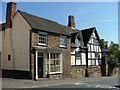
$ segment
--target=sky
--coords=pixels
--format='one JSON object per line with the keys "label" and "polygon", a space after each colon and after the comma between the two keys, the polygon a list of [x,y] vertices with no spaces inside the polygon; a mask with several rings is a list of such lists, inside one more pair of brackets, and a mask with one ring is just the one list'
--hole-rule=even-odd
{"label": "sky", "polygon": [[[96,27],[98,33],[101,39],[105,39],[105,40],[110,42],[113,41],[117,43],[118,43],[118,3],[116,2],[16,2],[17,4],[17,10],[19,10],[41,17],[57,22],[63,25],[67,25],[68,23],[68,17],[69,15],[73,15],[75,19],[75,28],[80,29],[78,30],[88,29],[86,28]],[[0,22],[5,22],[6,10],[6,2],[2,2],[2,20],[0,20]]]}

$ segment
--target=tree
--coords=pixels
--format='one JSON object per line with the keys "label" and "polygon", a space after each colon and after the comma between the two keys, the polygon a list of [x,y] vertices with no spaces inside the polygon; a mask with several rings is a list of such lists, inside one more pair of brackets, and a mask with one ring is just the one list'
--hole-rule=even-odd
{"label": "tree", "polygon": [[118,56],[118,63],[120,63],[120,51],[119,49]]}
{"label": "tree", "polygon": [[108,46],[109,52],[108,57],[114,61],[116,65],[118,63],[119,53],[119,44],[115,43],[112,41],[111,42],[109,48]]}
{"label": "tree", "polygon": [[105,48],[107,51],[108,45],[108,41],[106,41],[103,39],[100,40],[100,41],[102,53],[101,64],[101,74],[102,76],[106,76],[106,59],[105,61],[106,57],[105,59],[106,55],[105,57],[104,52]]}
{"label": "tree", "polygon": [[100,40],[101,46],[102,51],[103,49],[107,49],[108,43],[108,41],[106,41],[103,39]]}
{"label": "tree", "polygon": [[108,56],[109,57],[108,64],[108,76],[111,76],[112,73],[114,68],[118,66],[119,52],[119,44],[115,43],[112,41],[111,42],[109,48],[108,46],[109,51]]}

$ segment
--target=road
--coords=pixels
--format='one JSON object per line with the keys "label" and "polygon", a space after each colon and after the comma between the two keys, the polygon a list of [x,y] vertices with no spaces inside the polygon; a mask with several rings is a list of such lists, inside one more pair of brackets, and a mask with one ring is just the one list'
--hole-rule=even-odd
{"label": "road", "polygon": [[105,88],[112,89],[116,90],[120,88],[118,88],[114,87],[118,85],[118,78],[108,78],[110,79],[100,80],[96,81],[88,82],[87,81],[82,83],[78,83],[68,84],[60,85],[48,86],[42,88]]}
{"label": "road", "polygon": [[90,78],[92,77],[87,78],[71,79],[54,80],[36,81],[23,79],[17,79],[7,78],[3,78],[2,84],[3,88],[13,88],[8,90],[16,90],[15,88],[17,88],[17,89],[18,90],[18,88],[21,90],[28,90],[26,89],[32,90],[37,88],[38,89],[43,88],[41,89],[46,88],[67,88],[65,89],[70,88],[93,88],[97,89],[96,88],[98,89],[103,88],[101,89],[105,88],[115,90],[119,89],[114,86],[120,85],[119,83],[118,85],[118,76],[114,76],[110,77],[97,77],[93,78],[95,77]]}

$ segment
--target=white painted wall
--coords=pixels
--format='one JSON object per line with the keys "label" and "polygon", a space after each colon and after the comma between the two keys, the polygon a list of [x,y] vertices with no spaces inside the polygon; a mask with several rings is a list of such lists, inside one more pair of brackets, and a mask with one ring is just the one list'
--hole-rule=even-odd
{"label": "white painted wall", "polygon": [[[12,29],[6,29],[4,33],[3,31],[3,67],[2,67],[3,69],[14,70],[20,70],[29,71],[30,69],[29,64],[30,66],[29,57],[29,30],[31,29],[27,22],[26,22],[20,14],[18,11],[17,13],[13,19],[12,24]],[[9,62],[8,59],[8,54],[12,55],[11,56],[11,60]]]}
{"label": "white painted wall", "polygon": [[91,65],[91,60],[89,58],[88,63],[88,65]]}
{"label": "white painted wall", "polygon": [[76,60],[76,65],[81,65],[81,60]]}
{"label": "white painted wall", "polygon": [[82,65],[86,65],[86,54],[85,53],[81,53],[82,55]]}
{"label": "white painted wall", "polygon": [[96,60],[96,65],[99,65],[98,60]]}
{"label": "white painted wall", "polygon": [[75,56],[71,55],[71,65],[75,65]]}
{"label": "white painted wall", "polygon": [[75,65],[75,49],[72,48],[71,51],[71,65]]}
{"label": "white painted wall", "polygon": [[29,36],[30,32],[28,31],[31,29],[29,25],[25,20],[20,14],[18,11],[13,20],[13,26],[12,26],[13,28],[12,33],[13,33],[12,37],[13,35],[12,39],[13,37],[13,42],[14,56],[13,55],[14,59],[14,66],[15,70],[21,70],[28,71],[30,70],[30,66],[29,53],[29,38],[30,40]]}
{"label": "white painted wall", "polygon": [[[91,65],[95,63],[97,64],[95,65],[99,65],[97,58],[96,61],[94,59],[93,61],[90,59],[89,58],[91,58],[95,59],[95,53],[91,52],[93,53],[89,53],[88,51],[88,60],[88,65]],[[88,45],[88,50],[89,52],[91,48],[91,51],[97,52],[101,52],[100,46],[89,45],[88,43],[87,47]],[[81,58],[82,56],[81,60],[82,58],[82,65],[86,65],[86,54],[85,53],[81,53]],[[75,65],[75,55],[71,55],[71,65]],[[73,50],[72,49],[71,54],[75,54],[76,53],[74,52],[79,50],[79,48],[77,48]],[[94,42],[93,38],[90,38],[89,43],[95,44],[94,43]],[[76,60],[76,65],[81,65],[81,64],[80,60]],[[91,34],[91,37],[97,38],[95,33],[94,31],[92,36]],[[76,43],[79,43],[78,42],[78,41],[76,38]],[[100,56],[101,59],[101,54],[99,54]],[[75,44],[77,45],[79,44]],[[78,47],[79,47],[80,46],[78,46]]]}
{"label": "white painted wall", "polygon": [[8,69],[12,70],[13,68],[13,62],[12,57],[10,61],[8,61],[8,54],[12,55],[11,41],[11,29],[5,29],[5,31],[3,33],[3,47],[2,45],[3,49],[3,62],[2,60],[3,65],[2,68],[4,69]]}
{"label": "white painted wall", "polygon": [[[88,46],[88,50],[89,52],[90,51],[90,47],[91,47],[91,51],[97,52],[101,52],[101,50],[100,46],[89,45],[89,43],[95,44],[94,43],[93,38],[90,38],[89,42],[87,46]],[[95,53],[89,53],[88,51],[88,61],[88,65],[91,65],[91,62],[92,64],[95,63],[95,61],[93,61],[95,60],[91,61],[89,58],[91,58],[95,59]],[[92,32],[94,33],[90,36],[92,37],[97,38],[95,34],[95,32]],[[99,65],[98,60],[96,58],[96,65]],[[101,59],[101,54],[99,54],[100,56]],[[91,57],[91,56],[92,56],[93,57]]]}

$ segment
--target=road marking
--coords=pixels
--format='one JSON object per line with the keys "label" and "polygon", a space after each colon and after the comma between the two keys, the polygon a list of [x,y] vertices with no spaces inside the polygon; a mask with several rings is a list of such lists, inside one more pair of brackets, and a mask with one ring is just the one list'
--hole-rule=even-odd
{"label": "road marking", "polygon": [[117,89],[117,88],[113,86],[105,85],[93,84],[89,85],[91,84],[89,84],[85,86],[89,87],[102,88],[106,88],[113,89],[111,88],[116,89]]}
{"label": "road marking", "polygon": [[89,87],[90,86],[92,85],[85,85]]}
{"label": "road marking", "polygon": [[96,88],[100,87],[102,85],[97,85]]}
{"label": "road marking", "polygon": [[112,88],[116,88],[114,87],[110,86],[107,88],[111,89]]}
{"label": "road marking", "polygon": [[74,83],[74,85],[80,85],[80,83]]}

